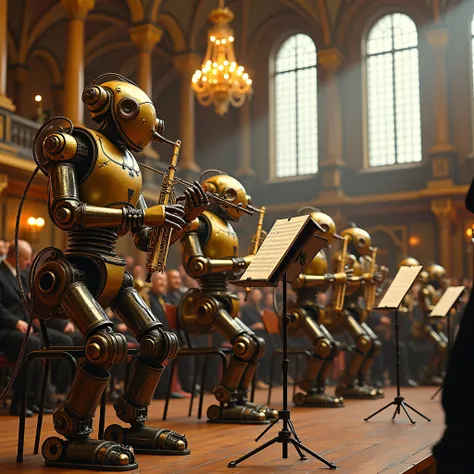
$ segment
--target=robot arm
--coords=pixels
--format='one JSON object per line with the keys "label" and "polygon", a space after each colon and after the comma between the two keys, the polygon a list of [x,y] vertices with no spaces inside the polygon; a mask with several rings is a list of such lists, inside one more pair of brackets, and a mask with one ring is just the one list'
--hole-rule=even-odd
{"label": "robot arm", "polygon": [[293,282],[293,288],[296,289],[312,287],[324,287],[327,289],[329,285],[338,284],[346,282],[347,277],[344,272],[333,274],[316,275],[300,274],[298,278]]}
{"label": "robot arm", "polygon": [[182,246],[183,263],[186,270],[189,275],[196,278],[207,274],[218,273],[238,273],[244,270],[250,262],[250,259],[242,258],[223,258],[221,259],[205,257],[200,244],[199,235],[207,232],[206,224],[199,218],[192,222],[184,236],[181,240]]}
{"label": "robot arm", "polygon": [[182,218],[185,211],[181,208],[169,210],[167,206],[154,206],[148,209],[135,209],[129,206],[125,206],[121,208],[113,208],[90,205],[81,201],[76,169],[75,160],[87,158],[88,152],[87,143],[64,132],[54,132],[45,138],[43,147],[45,154],[51,162],[49,170],[50,212],[52,219],[57,226],[65,230],[77,228],[82,229],[104,227],[127,229],[140,227],[145,225],[160,226],[166,225],[180,229],[185,222]]}

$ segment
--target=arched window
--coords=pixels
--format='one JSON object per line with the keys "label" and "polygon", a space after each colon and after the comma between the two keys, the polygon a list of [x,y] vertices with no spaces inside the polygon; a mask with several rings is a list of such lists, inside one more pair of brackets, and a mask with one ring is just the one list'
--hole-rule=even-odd
{"label": "arched window", "polygon": [[274,98],[275,112],[276,177],[284,177],[317,173],[318,167],[317,98],[317,59],[316,46],[310,37],[304,34],[297,34],[288,38],[281,46],[276,55],[274,67],[275,94]]}
{"label": "arched window", "polygon": [[381,166],[417,162],[422,160],[419,82],[418,37],[416,25],[407,15],[397,13],[387,15],[378,20],[369,32],[366,44],[368,120],[368,166]]}

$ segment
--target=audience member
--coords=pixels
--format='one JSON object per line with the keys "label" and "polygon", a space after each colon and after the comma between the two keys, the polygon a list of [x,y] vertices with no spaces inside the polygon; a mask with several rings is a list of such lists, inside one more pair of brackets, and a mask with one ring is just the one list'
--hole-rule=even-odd
{"label": "audience member", "polygon": [[165,296],[165,301],[170,304],[178,305],[180,301],[182,296],[186,290],[182,286],[182,280],[181,275],[179,271],[175,269],[171,269],[167,271],[167,292]]}

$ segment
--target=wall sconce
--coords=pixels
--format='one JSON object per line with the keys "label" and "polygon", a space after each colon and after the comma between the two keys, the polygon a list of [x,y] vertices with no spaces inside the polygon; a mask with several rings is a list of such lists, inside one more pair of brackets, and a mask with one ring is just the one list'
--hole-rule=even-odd
{"label": "wall sconce", "polygon": [[469,227],[465,230],[465,234],[467,238],[467,239],[471,239],[473,236],[473,227]]}
{"label": "wall sconce", "polygon": [[418,236],[410,236],[408,240],[409,245],[412,247],[418,246],[420,244],[421,240]]}
{"label": "wall sconce", "polygon": [[35,98],[35,102],[37,103],[36,114],[36,122],[40,124],[44,124],[44,114],[42,96],[40,95],[36,95]]}
{"label": "wall sconce", "polygon": [[45,220],[41,217],[36,218],[34,217],[29,217],[27,221],[28,227],[28,238],[32,244],[38,241],[40,232],[41,232],[45,224]]}

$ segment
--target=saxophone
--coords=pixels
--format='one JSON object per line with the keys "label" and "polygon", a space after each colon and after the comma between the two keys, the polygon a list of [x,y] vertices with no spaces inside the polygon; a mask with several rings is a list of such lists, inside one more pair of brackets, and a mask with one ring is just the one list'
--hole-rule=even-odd
{"label": "saxophone", "polygon": [[[163,227],[153,227],[148,245],[147,260],[146,266],[148,271],[146,281],[150,283],[152,274],[157,271],[162,272],[164,271],[171,241],[171,237],[172,229]],[[164,205],[173,204],[174,200],[174,194],[175,174],[181,146],[181,141],[177,140],[173,145],[173,153],[168,171],[164,174],[157,204]]]}
{"label": "saxophone", "polygon": [[[365,288],[365,292],[364,296],[366,303],[366,311],[372,311],[375,304],[376,292],[376,286],[374,282],[367,282]],[[371,262],[369,272],[372,279],[376,269],[376,259],[377,247],[372,249]]]}
{"label": "saxophone", "polygon": [[[346,282],[337,285],[335,297],[335,305],[334,309],[338,312],[342,311],[344,304],[346,288]],[[347,250],[349,238],[345,235],[341,258],[337,271],[339,273],[344,272],[347,254]]]}
{"label": "saxophone", "polygon": [[[257,228],[256,232],[252,238],[251,243],[251,248],[249,254],[252,255],[256,255],[258,250],[262,234],[263,221],[266,209],[262,206],[259,211],[259,219],[257,224]],[[246,302],[248,295],[251,291],[251,287],[246,287],[245,290],[246,294],[245,299]]]}

